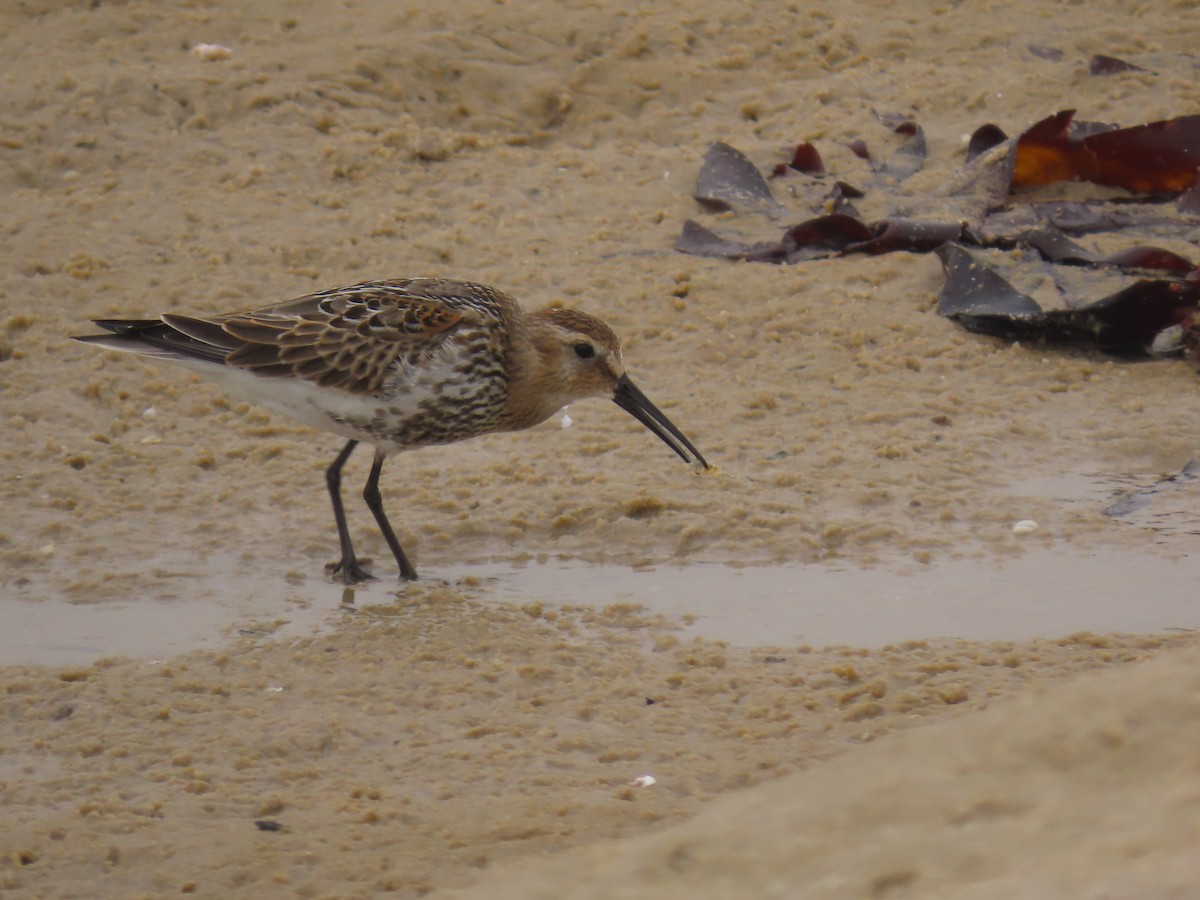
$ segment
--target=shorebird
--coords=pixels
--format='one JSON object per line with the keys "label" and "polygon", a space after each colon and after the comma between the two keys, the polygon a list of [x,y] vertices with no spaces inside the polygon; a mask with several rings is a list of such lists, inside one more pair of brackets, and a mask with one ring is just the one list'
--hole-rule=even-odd
{"label": "shorebird", "polygon": [[606,324],[591,315],[561,307],[526,313],[511,296],[487,285],[434,278],[397,278],[335,288],[239,313],[211,316],[162,315],[157,319],[108,319],[93,322],[107,333],[75,337],[82,342],[181,364],[219,383],[228,392],[349,440],[325,472],[342,554],[330,570],[348,585],[371,579],[355,557],[340,491],[342,468],[360,441],[374,446],[376,454],[362,495],[396,561],[403,581],[418,578],[384,511],[378,482],[386,456],[399,451],[451,443],[484,434],[526,429],[540,423],[571,402],[594,396],[611,398],[689,463],[709,465],[679,429],[635,386],[625,371],[618,338]]}

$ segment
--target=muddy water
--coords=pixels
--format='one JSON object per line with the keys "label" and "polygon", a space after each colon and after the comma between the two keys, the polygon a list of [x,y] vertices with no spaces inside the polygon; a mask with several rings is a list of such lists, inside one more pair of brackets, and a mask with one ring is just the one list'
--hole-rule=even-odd
{"label": "muddy water", "polygon": [[319,577],[285,578],[275,575],[228,577],[220,565],[178,574],[167,594],[142,591],[120,601],[83,605],[51,598],[7,603],[0,607],[0,661],[73,666],[111,655],[161,658],[247,636],[293,637],[336,626],[339,619],[373,604],[391,604],[432,584],[446,583],[471,600],[487,604],[636,605],[679,622],[682,632],[746,646],[829,645],[879,646],[900,641],[937,637],[1016,640],[1080,632],[1146,632],[1200,627],[1200,607],[1193,587],[1200,582],[1200,557],[1166,558],[1126,551],[1082,554],[1077,551],[1036,548],[1000,565],[977,560],[954,560],[902,570],[821,565],[736,568],[722,565],[665,566],[641,569],[562,562],[451,567],[426,577],[430,580],[399,589],[389,579],[350,590]]}
{"label": "muddy water", "polygon": [[813,566],[750,568],[699,565],[638,570],[548,564],[498,572],[488,581],[493,600],[549,596],[576,603],[635,603],[690,623],[687,632],[744,646],[843,644],[870,647],[931,637],[951,637],[972,640],[1021,640],[1039,636],[1054,637],[1079,631],[1144,632],[1200,626],[1200,607],[1193,589],[1200,575],[1200,557],[1173,561],[1129,553],[1085,555],[1036,550],[999,567],[976,560],[953,561],[906,572]]}

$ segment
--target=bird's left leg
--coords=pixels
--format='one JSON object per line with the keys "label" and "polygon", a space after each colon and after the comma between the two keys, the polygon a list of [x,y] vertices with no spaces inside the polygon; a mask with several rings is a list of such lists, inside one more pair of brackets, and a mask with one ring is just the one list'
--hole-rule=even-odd
{"label": "bird's left leg", "polygon": [[413,581],[417,580],[417,573],[405,554],[388,520],[383,508],[382,498],[378,484],[385,455],[377,449],[368,479],[363,492],[364,501],[373,514],[382,533],[398,564],[402,580]]}

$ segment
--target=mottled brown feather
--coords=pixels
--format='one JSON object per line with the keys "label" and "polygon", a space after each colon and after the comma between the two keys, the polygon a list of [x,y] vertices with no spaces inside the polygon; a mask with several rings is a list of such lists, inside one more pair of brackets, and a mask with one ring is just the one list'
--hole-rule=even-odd
{"label": "mottled brown feather", "polygon": [[[214,320],[238,345],[226,356],[226,364],[271,377],[294,375],[323,386],[336,387],[352,393],[376,393],[396,366],[415,367],[461,327],[476,324],[488,317],[474,304],[473,285],[441,281],[423,282],[410,291],[408,281],[369,283],[300,298],[281,304]],[[444,304],[451,299],[468,300],[467,305],[455,309]]]}

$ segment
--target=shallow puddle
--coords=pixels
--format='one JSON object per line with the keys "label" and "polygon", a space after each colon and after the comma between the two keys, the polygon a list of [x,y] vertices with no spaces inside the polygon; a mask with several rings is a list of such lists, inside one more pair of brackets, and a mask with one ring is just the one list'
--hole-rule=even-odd
{"label": "shallow puddle", "polygon": [[498,571],[489,577],[480,598],[498,602],[546,601],[597,605],[631,602],[689,623],[686,632],[745,646],[804,644],[816,646],[839,644],[873,647],[905,640],[944,637],[978,640],[1018,640],[1041,636],[1054,637],[1081,631],[1110,632],[1145,632],[1200,627],[1200,606],[1195,587],[1200,577],[1200,557],[1171,561],[1159,557],[1108,552],[1090,557],[1038,550],[998,566],[976,560],[950,561],[904,573],[885,568],[861,569],[819,565],[733,568],[711,564],[647,569],[550,564]]}
{"label": "shallow puddle", "polygon": [[144,592],[121,599],[80,605],[63,599],[22,600],[5,598],[0,604],[0,664],[82,665],[104,657],[122,655],[134,658],[165,658],[197,649],[218,647],[238,635],[296,637],[327,627],[341,595],[339,587],[315,581],[296,587],[281,577],[231,578],[220,573],[182,574],[172,579],[168,592],[161,582],[148,583]]}
{"label": "shallow puddle", "polygon": [[[1200,556],[1171,560],[1154,555],[1109,550],[1093,555],[1036,548],[1000,566],[976,560],[948,561],[900,572],[884,567],[868,569],[822,565],[736,568],[712,564],[635,569],[564,562],[426,568],[426,578],[447,582],[473,601],[498,604],[592,605],[635,604],[683,623],[683,632],[743,645],[843,644],[872,647],[905,640],[944,637],[985,640],[1059,636],[1075,632],[1149,632],[1200,627]],[[388,580],[351,590],[318,577],[298,581],[277,576],[229,577],[208,566],[204,573],[182,573],[171,579],[169,594],[149,582],[142,593],[120,600],[79,606],[62,600],[8,600],[0,605],[0,662],[77,666],[113,654],[154,659],[221,644],[236,637],[294,637],[336,626],[344,600],[352,596],[357,606],[393,602],[404,591]]]}

